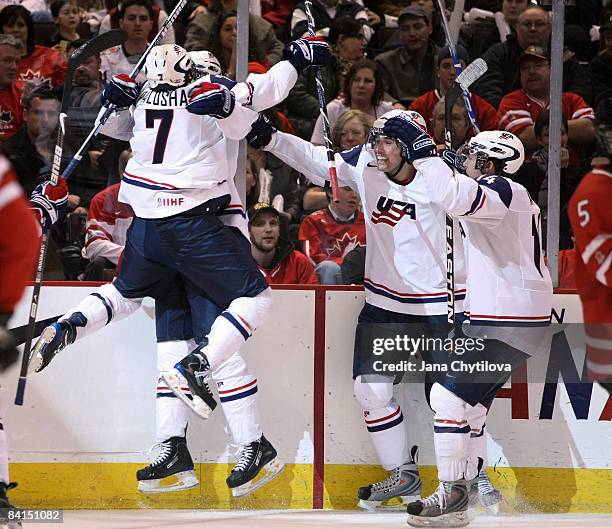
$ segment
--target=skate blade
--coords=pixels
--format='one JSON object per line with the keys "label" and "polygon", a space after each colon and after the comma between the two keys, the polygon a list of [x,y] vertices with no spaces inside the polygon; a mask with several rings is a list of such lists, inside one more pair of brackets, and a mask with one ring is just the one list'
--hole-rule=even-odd
{"label": "skate blade", "polygon": [[185,471],[166,478],[149,480],[142,480],[138,482],[138,490],[145,494],[153,494],[170,492],[190,489],[195,487],[199,484],[199,480],[192,471]]}
{"label": "skate blade", "polygon": [[500,502],[489,505],[482,505],[488,514],[492,515],[493,516],[497,516],[500,514],[500,510],[501,500]]}
{"label": "skate blade", "polygon": [[28,363],[28,373],[31,374],[40,371],[43,363],[43,357],[40,351],[45,346],[52,342],[56,335],[56,331],[54,327],[46,327],[42,332],[38,340],[30,352]]}
{"label": "skate blade", "polygon": [[400,496],[381,501],[375,500],[365,500],[361,499],[358,504],[361,509],[372,512],[405,512],[407,504],[413,501],[416,501],[421,499],[420,495],[414,495],[412,496]]}
{"label": "skate blade", "polygon": [[445,514],[435,517],[424,517],[413,515],[408,515],[407,524],[412,527],[436,527],[449,528],[464,527],[471,523],[466,510],[461,512],[458,512]]}
{"label": "skate blade", "polygon": [[245,484],[231,489],[233,497],[242,497],[250,494],[266,484],[281,472],[285,468],[285,464],[278,457],[265,465],[255,478]]}
{"label": "skate blade", "polygon": [[184,402],[195,414],[204,419],[208,419],[212,411],[212,409],[199,397],[190,393],[189,396],[183,391],[183,386],[187,386],[186,381],[177,369],[173,369],[162,373],[161,378],[178,398]]}

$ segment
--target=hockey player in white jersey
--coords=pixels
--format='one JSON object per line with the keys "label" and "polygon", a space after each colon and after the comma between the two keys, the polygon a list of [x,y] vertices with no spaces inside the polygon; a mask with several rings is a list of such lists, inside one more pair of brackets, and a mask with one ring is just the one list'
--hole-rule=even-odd
{"label": "hockey player in white jersey", "polygon": [[[366,379],[373,357],[360,343],[367,325],[383,323],[406,324],[413,330],[420,328],[424,334],[447,336],[445,214],[442,208],[432,203],[428,196],[423,174],[416,171],[413,162],[417,156],[431,156],[435,154],[435,145],[429,144],[418,153],[410,153],[393,138],[379,134],[388,120],[398,115],[419,122],[425,131],[424,119],[416,112],[393,110],[374,122],[372,145],[359,147],[334,155],[339,184],[353,188],[360,196],[366,222],[367,249],[364,284],[366,292],[366,303],[360,315],[356,332],[353,374],[355,380],[354,393],[364,412],[364,421],[381,464],[390,474],[386,480],[359,488],[358,494],[360,506],[367,509],[396,507],[398,498],[406,502],[420,495],[421,480],[407,440],[402,410],[393,395],[394,376],[380,376],[375,383]],[[326,151],[294,136],[279,132],[261,115],[248,138],[254,147],[263,147],[304,175],[316,185],[324,185],[328,177]],[[464,297],[464,277],[461,256],[463,252],[458,248],[456,252],[456,296],[459,311]]]}
{"label": "hockey player in white jersey", "polygon": [[[465,335],[485,339],[483,352],[466,352],[462,359],[466,364],[485,360],[503,362],[510,366],[509,370],[490,373],[480,380],[472,377],[440,378],[431,388],[430,403],[434,413],[434,441],[440,485],[430,497],[408,504],[408,524],[417,527],[461,527],[468,524],[468,481],[476,477],[480,466],[474,444],[470,443],[471,433],[482,430],[488,408],[497,391],[509,377],[512,370],[545,344],[552,305],[552,283],[544,262],[539,233],[540,212],[524,187],[507,178],[518,170],[524,161],[523,145],[517,137],[505,131],[489,131],[480,133],[458,152],[458,168],[466,173],[457,175],[437,156],[410,158],[419,173],[423,175],[426,191],[431,201],[461,219],[466,234],[467,288],[465,303]],[[421,130],[408,120],[398,118],[387,120],[382,133],[398,138],[408,147],[409,157],[427,143]]]}
{"label": "hockey player in white jersey", "polygon": [[[128,238],[127,250],[120,276],[108,292],[91,295],[58,323],[46,328],[31,353],[31,367],[38,371],[45,367],[57,352],[80,335],[99,329],[116,317],[115,308],[119,313],[128,312],[147,294],[162,300],[178,275],[189,277],[185,281],[197,298],[205,290],[217,306],[227,309],[215,320],[217,337],[213,341],[214,325],[209,339],[221,347],[212,351],[210,368],[198,365],[197,372],[221,372],[230,377],[242,376],[240,366],[223,370],[258,321],[262,321],[269,301],[268,288],[259,271],[249,270],[253,262],[249,250],[236,244],[234,236],[223,231],[221,222],[210,217],[214,213],[225,215],[237,206],[230,198],[233,186],[230,181],[236,166],[237,141],[230,139],[240,137],[241,124],[235,116],[233,124],[218,126],[219,119],[207,117],[207,113],[230,116],[234,111],[243,116],[251,112],[240,105],[240,100],[256,108],[264,108],[281,100],[293,85],[299,70],[327,59],[327,45],[301,40],[288,44],[285,60],[265,75],[250,76],[246,83],[237,84],[228,79],[212,77],[172,91],[154,92],[158,85],[187,83],[190,79],[189,58],[179,46],[162,47],[146,61],[149,84],[140,94],[133,80],[124,78],[114,79],[110,86],[119,107],[129,106],[139,96],[134,113],[121,112],[115,122],[116,135],[129,135],[129,131],[121,131],[122,124],[136,123],[132,145],[142,153],[131,167],[128,163],[122,189],[128,187],[124,200],[132,204],[137,216],[134,222],[142,224]],[[206,416],[216,404],[202,377],[192,375],[188,382],[180,379],[184,374],[177,369],[171,390],[200,415]],[[243,449],[237,467],[228,480],[230,487],[241,487],[274,458],[265,461],[261,454],[267,441],[261,436],[254,441],[240,443]],[[209,276],[206,282],[197,272],[207,274],[203,267],[207,231],[214,233],[216,242],[211,244],[219,261],[215,266],[212,259],[205,268],[221,272],[214,283]],[[147,220],[154,203],[160,208],[156,213],[169,221],[164,227]],[[164,247],[165,242],[174,239],[174,243],[190,249],[182,256]],[[169,157],[182,163],[184,167],[162,164],[166,145],[172,143]],[[237,289],[259,294],[233,299],[222,291]],[[141,141],[149,128],[157,131],[153,146]],[[153,263],[142,254],[152,250],[160,263]],[[185,138],[176,139],[177,133],[197,142],[187,149]],[[216,165],[221,155],[218,143],[226,145],[226,156]],[[196,115],[203,123],[194,122],[184,113]],[[222,85],[210,81],[224,82],[232,87],[233,93]],[[156,197],[152,202],[143,190],[151,191]],[[203,231],[198,238],[193,232],[194,225]],[[117,290],[121,294],[119,303],[112,301]],[[166,182],[183,183],[184,189]],[[186,122],[178,126],[181,115]],[[214,197],[193,208],[209,196]],[[205,361],[201,353],[196,362]],[[192,260],[200,260],[194,269]],[[198,280],[201,288],[193,288]],[[215,292],[221,282],[225,286]]]}

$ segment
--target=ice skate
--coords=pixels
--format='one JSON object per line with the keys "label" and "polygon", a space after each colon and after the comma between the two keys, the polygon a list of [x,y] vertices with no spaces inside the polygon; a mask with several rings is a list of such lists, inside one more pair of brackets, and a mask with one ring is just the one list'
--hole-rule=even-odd
{"label": "ice skate", "polygon": [[359,502],[359,507],[369,511],[380,510],[399,510],[403,511],[406,505],[411,501],[420,498],[421,486],[421,482],[417,465],[413,461],[402,465],[392,470],[390,475],[384,480],[360,488],[358,492]]}
{"label": "ice skate", "polygon": [[502,501],[503,497],[500,491],[496,489],[490,481],[485,469],[482,469],[478,475],[477,484],[478,496],[478,500],[483,507],[491,514],[496,515],[499,513],[499,508]]}
{"label": "ice skate", "polygon": [[407,525],[414,527],[464,527],[469,524],[468,511],[468,492],[466,480],[461,479],[456,481],[441,482],[435,492],[426,498],[410,503],[407,508],[408,516]]}
{"label": "ice skate", "polygon": [[197,486],[199,482],[194,472],[194,465],[186,444],[186,437],[172,437],[159,444],[161,450],[159,456],[148,466],[137,471],[136,476],[138,480],[138,491],[149,494],[168,492],[189,489]]}
{"label": "ice skate", "polygon": [[[202,350],[206,345],[206,340],[191,353],[176,364],[173,369],[162,373],[161,377],[175,395],[179,398],[200,417],[207,419],[217,405],[216,401],[205,379],[208,375],[210,371],[210,366],[208,360]],[[192,393],[188,395],[184,390],[185,382]]]}
{"label": "ice skate", "polygon": [[67,346],[73,343],[76,338],[76,327],[85,325],[82,321],[85,317],[80,313],[76,313],[71,315],[68,319],[56,322],[44,328],[39,338],[30,353],[28,368],[28,372],[39,372],[44,369],[59,352]]}
{"label": "ice skate", "polygon": [[241,497],[249,494],[261,487],[273,478],[283,470],[285,465],[277,456],[276,450],[266,438],[262,435],[260,439],[241,447],[241,451],[238,463],[232,470],[226,481],[227,485],[232,491],[233,497]]}
{"label": "ice skate", "polygon": [[20,529],[23,525],[18,521],[8,519],[8,510],[18,510],[10,502],[7,496],[7,491],[16,487],[18,483],[10,483],[7,485],[0,481],[0,529]]}

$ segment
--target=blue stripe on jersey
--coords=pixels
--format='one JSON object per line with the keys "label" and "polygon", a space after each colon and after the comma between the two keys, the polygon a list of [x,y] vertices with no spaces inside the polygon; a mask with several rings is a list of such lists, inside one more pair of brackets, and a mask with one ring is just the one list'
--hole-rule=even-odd
{"label": "blue stripe on jersey", "polygon": [[[156,398],[179,398],[172,392],[157,392],[156,394]],[[192,395],[188,394],[186,396],[189,400],[193,400],[193,399]]]}
{"label": "blue stripe on jersey", "polygon": [[487,187],[497,192],[500,198],[506,207],[509,208],[513,195],[510,183],[506,178],[497,176],[482,176],[477,179],[477,183],[482,186]]}
{"label": "blue stripe on jersey", "polygon": [[223,76],[219,76],[211,75],[210,78],[210,82],[213,83],[217,83],[226,87],[227,88],[231,90],[237,83],[231,79],[228,78]]}
{"label": "blue stripe on jersey", "polygon": [[476,196],[470,208],[465,214],[465,215],[469,215],[473,213],[480,203],[482,196],[483,192],[481,187],[478,187],[477,191]]}
{"label": "blue stripe on jersey", "polygon": [[166,186],[163,187],[151,184],[132,179],[124,174],[122,178],[122,181],[128,184],[152,190],[162,190],[167,191],[170,189]]}
{"label": "blue stripe on jersey", "polygon": [[246,218],[246,215],[243,209],[225,209],[215,214],[218,216],[237,215],[243,216],[241,217]]}
{"label": "blue stripe on jersey", "polygon": [[477,325],[497,327],[545,327],[550,325],[550,321],[507,321],[491,320],[469,319],[471,325]]}
{"label": "blue stripe on jersey", "polygon": [[370,432],[374,432],[383,431],[389,429],[402,423],[403,421],[403,415],[404,414],[400,413],[399,417],[390,422],[379,425],[373,426],[367,426],[367,430]]}
{"label": "blue stripe on jersey", "polygon": [[460,433],[462,434],[471,432],[471,429],[469,425],[460,428],[458,427],[447,427],[435,426],[434,424],[434,433]]}
{"label": "blue stripe on jersey", "polygon": [[113,317],[113,313],[112,308],[106,299],[101,295],[97,293],[92,293],[91,295],[101,300],[101,301],[105,307],[107,314],[107,319],[106,326],[111,321]]}
{"label": "blue stripe on jersey", "polygon": [[[406,298],[392,294],[388,292],[378,288],[366,281],[364,283],[364,287],[372,292],[403,303],[418,304],[430,303],[445,302],[447,298],[446,294],[438,296],[411,298]],[[461,294],[457,294],[455,297],[456,300],[460,300],[465,299],[465,293]]]}
{"label": "blue stripe on jersey", "polygon": [[245,398],[252,395],[257,393],[258,391],[257,385],[255,385],[255,386],[247,391],[233,395],[227,396],[220,396],[219,398],[221,403],[225,402],[228,402],[240,399]]}
{"label": "blue stripe on jersey", "polygon": [[220,315],[226,318],[229,322],[233,324],[240,333],[241,333],[245,340],[247,340],[250,336],[249,332],[244,328],[232,314],[226,311],[225,311]]}
{"label": "blue stripe on jersey", "polygon": [[363,147],[362,145],[358,145],[349,150],[343,151],[338,154],[343,158],[345,162],[354,167],[356,166]]}

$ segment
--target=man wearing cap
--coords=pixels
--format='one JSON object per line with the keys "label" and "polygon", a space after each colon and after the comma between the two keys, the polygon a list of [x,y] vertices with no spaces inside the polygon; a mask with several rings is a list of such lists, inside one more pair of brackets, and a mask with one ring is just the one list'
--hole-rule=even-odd
{"label": "man wearing cap", "polygon": [[[437,58],[436,75],[439,81],[439,88],[430,91],[418,97],[410,106],[410,110],[414,110],[423,116],[427,124],[429,134],[434,136],[433,119],[433,110],[436,105],[446,93],[456,78],[456,74],[452,58],[448,46],[440,49]],[[480,130],[497,130],[497,111],[487,102],[476,94],[472,94],[472,103]],[[470,58],[466,48],[457,45],[457,49],[463,69],[470,63]],[[476,134],[471,125],[466,136],[466,141]]]}
{"label": "man wearing cap", "polygon": [[608,17],[608,20],[599,27],[600,39],[604,47],[592,60],[589,66],[589,72],[592,80],[594,97],[593,106],[596,107],[600,101],[612,95],[612,17]]}
{"label": "man wearing cap", "polygon": [[434,89],[436,84],[435,69],[435,58],[438,52],[438,46],[431,40],[432,28],[431,22],[422,7],[415,5],[411,5],[402,10],[398,18],[399,34],[402,46],[392,50],[384,52],[374,58],[382,66],[387,92],[406,106],[410,105],[418,96]]}
{"label": "man wearing cap", "polygon": [[[538,46],[548,50],[552,27],[549,13],[540,7],[536,6],[530,6],[519,15],[516,31],[516,35],[509,35],[506,42],[495,44],[482,55],[488,66],[488,70],[473,86],[472,91],[477,93],[497,109],[504,95],[520,87],[520,74],[517,62],[523,50],[530,46]],[[563,58],[563,91],[576,93],[583,97],[586,101],[590,102],[592,94],[590,80],[587,72],[580,64],[576,56],[570,50],[565,50]]]}
{"label": "man wearing cap", "polygon": [[[546,49],[536,46],[528,46],[518,59],[522,89],[511,92],[502,99],[498,110],[499,128],[513,133],[521,139],[526,151],[533,152],[540,147],[535,135],[534,125],[537,117],[543,110],[549,107],[550,83],[550,63]],[[593,125],[594,115],[593,110],[580,95],[569,92],[562,92],[562,106],[563,114],[568,118],[568,132],[570,144],[589,144],[595,139],[595,133]]]}
{"label": "man wearing cap", "polygon": [[269,204],[263,203],[256,203],[249,211],[249,231],[252,255],[269,284],[320,284],[312,265],[306,256],[294,249],[292,244],[289,240],[279,212]]}

